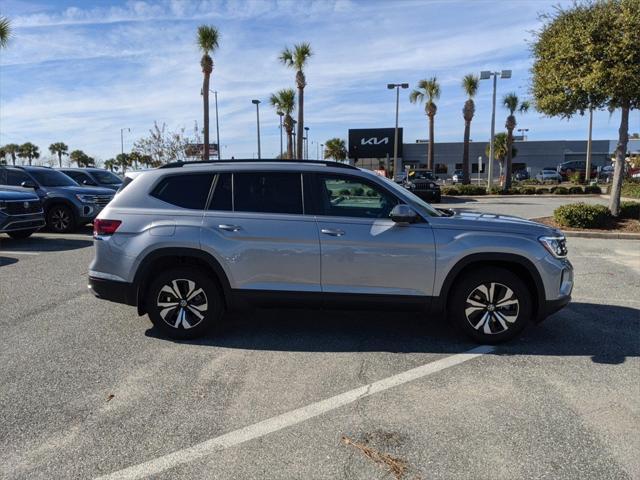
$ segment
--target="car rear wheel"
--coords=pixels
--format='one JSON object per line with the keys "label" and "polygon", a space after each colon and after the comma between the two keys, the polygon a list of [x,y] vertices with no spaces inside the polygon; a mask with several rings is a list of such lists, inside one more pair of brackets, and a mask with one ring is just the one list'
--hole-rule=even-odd
{"label": "car rear wheel", "polygon": [[449,309],[450,319],[457,328],[478,342],[488,344],[496,344],[512,339],[521,333],[531,318],[532,308],[531,294],[524,282],[508,270],[500,268],[486,268],[479,270],[475,270],[463,276],[453,287],[453,294],[449,303]]}
{"label": "car rear wheel", "polygon": [[167,336],[177,339],[190,339],[202,336],[219,322],[223,312],[222,297],[219,287],[203,272],[196,268],[175,268],[162,273],[153,280],[147,291],[146,298],[149,318],[156,327]]}
{"label": "car rear wheel", "polygon": [[18,230],[20,231],[15,231],[7,232],[7,233],[11,238],[16,239],[25,239],[31,236],[35,231],[36,230]]}
{"label": "car rear wheel", "polygon": [[65,205],[55,205],[49,209],[47,213],[47,225],[50,230],[57,233],[67,233],[73,231],[75,227],[75,221],[73,213],[70,208]]}

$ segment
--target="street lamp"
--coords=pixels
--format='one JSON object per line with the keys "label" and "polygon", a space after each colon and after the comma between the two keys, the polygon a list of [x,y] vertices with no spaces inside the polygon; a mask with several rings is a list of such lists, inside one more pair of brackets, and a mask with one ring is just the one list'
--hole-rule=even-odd
{"label": "street lamp", "polygon": [[295,159],[296,155],[296,126],[297,122],[296,120],[292,120],[292,127],[293,125],[292,134],[292,138],[293,148],[292,155]]}
{"label": "street lamp", "polygon": [[324,160],[324,144],[320,144],[321,156],[321,160]]}
{"label": "street lamp", "polygon": [[260,100],[256,99],[252,99],[252,103],[256,105],[257,130],[257,137],[258,155],[258,159],[261,159],[261,151],[260,130],[259,109]]}
{"label": "street lamp", "polygon": [[280,159],[283,159],[283,119],[284,113],[280,111],[277,111],[277,115],[278,115],[280,120],[279,124],[280,132]]}
{"label": "street lamp", "polygon": [[398,129],[399,107],[399,88],[406,89],[409,87],[409,83],[390,83],[386,85],[389,90],[396,89],[396,109],[395,120],[394,143],[394,178],[401,173],[402,167],[398,158]]}
{"label": "street lamp", "polygon": [[492,108],[491,127],[490,150],[488,161],[488,180],[487,189],[490,193],[492,185],[493,166],[494,154],[495,123],[496,95],[496,87],[498,74],[502,80],[511,78],[511,70],[503,70],[499,72],[485,71],[481,71],[480,76],[480,80],[487,80],[493,77],[493,85]]}
{"label": "street lamp", "polygon": [[305,126],[304,128],[305,132],[304,143],[304,158],[307,159],[308,159],[308,145],[309,137],[308,130],[309,132],[309,127]]}
{"label": "street lamp", "polygon": [[527,128],[520,128],[516,130],[521,133],[522,141],[525,141],[525,133],[529,131],[529,129]]}
{"label": "street lamp", "polygon": [[121,153],[124,154],[124,149],[123,134],[124,129],[130,133],[130,128],[126,128],[126,127],[120,129],[121,137]]}
{"label": "street lamp", "polygon": [[[217,91],[208,90],[210,91],[208,92],[214,93],[215,103],[216,124],[216,128],[217,150],[217,155],[219,161],[221,158],[221,150],[219,132],[219,123],[218,106]],[[203,91],[201,88],[201,95],[203,95]]]}

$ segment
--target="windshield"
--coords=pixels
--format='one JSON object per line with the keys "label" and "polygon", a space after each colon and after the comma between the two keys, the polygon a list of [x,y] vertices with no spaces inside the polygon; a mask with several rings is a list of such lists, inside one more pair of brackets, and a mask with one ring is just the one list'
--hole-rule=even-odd
{"label": "windshield", "polygon": [[387,187],[388,187],[395,192],[400,194],[409,199],[411,204],[418,207],[426,212],[429,216],[443,216],[443,213],[439,211],[429,204],[408,190],[389,179],[380,175],[376,175],[376,177],[384,181]]}
{"label": "windshield", "polygon": [[76,182],[65,174],[55,170],[43,169],[29,170],[29,172],[41,186],[49,187],[68,186],[79,186]]}
{"label": "windshield", "polygon": [[411,179],[424,179],[429,180],[433,179],[433,176],[431,172],[418,171],[414,171],[409,173],[410,180]]}
{"label": "windshield", "polygon": [[113,173],[109,171],[94,170],[90,173],[99,181],[97,182],[101,184],[116,185],[122,183],[122,179]]}

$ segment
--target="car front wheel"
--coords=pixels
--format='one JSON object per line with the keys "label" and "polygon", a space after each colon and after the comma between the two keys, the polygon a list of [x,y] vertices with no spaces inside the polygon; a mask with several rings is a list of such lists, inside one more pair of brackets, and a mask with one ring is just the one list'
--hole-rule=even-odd
{"label": "car front wheel", "polygon": [[488,344],[497,344],[511,339],[519,335],[526,326],[531,318],[532,308],[531,294],[525,283],[512,272],[505,269],[492,267],[473,271],[463,276],[453,287],[453,294],[449,303],[449,310],[450,318],[456,327],[478,342]]}
{"label": "car front wheel", "polygon": [[167,336],[177,339],[190,339],[200,337],[213,327],[219,323],[223,311],[222,296],[219,287],[202,271],[196,268],[176,268],[161,273],[152,282],[147,290],[146,299],[149,318],[156,327]]}
{"label": "car front wheel", "polygon": [[71,209],[65,205],[55,205],[49,209],[47,213],[47,225],[51,231],[58,233],[67,233],[73,231],[75,227],[75,221],[73,213]]}

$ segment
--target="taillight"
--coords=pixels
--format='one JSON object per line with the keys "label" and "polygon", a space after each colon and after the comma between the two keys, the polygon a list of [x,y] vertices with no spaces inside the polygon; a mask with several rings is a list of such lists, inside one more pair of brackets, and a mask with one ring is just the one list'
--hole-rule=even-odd
{"label": "taillight", "polygon": [[95,219],[93,223],[93,236],[104,235],[110,235],[116,232],[116,231],[122,222],[119,220]]}

